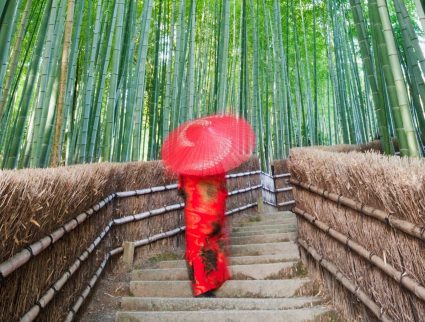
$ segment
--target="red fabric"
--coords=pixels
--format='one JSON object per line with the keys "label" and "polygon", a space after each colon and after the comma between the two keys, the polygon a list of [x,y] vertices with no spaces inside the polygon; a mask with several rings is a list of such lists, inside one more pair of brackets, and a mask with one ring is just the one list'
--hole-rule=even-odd
{"label": "red fabric", "polygon": [[228,267],[228,260],[225,252],[225,248],[228,239],[227,237],[225,211],[225,202],[227,197],[226,182],[224,174],[206,177],[186,176],[180,176],[179,187],[184,190],[186,198],[185,212],[186,234],[186,259],[193,288],[193,292],[195,296],[220,287],[224,282],[230,278]]}
{"label": "red fabric", "polygon": [[165,163],[173,172],[187,175],[208,176],[226,172],[238,166],[249,158],[253,151],[255,146],[255,134],[249,123],[242,118],[229,115],[214,115],[186,122],[170,133],[170,134],[165,140],[162,149],[162,159]]}

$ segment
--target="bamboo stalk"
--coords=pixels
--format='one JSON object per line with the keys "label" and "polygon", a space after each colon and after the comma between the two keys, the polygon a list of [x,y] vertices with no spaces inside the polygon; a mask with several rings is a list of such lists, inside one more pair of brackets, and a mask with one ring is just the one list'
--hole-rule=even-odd
{"label": "bamboo stalk", "polygon": [[149,194],[153,193],[158,192],[168,191],[177,189],[178,184],[169,184],[171,185],[152,187],[148,188],[139,190],[120,192],[117,192],[116,195],[119,198],[124,198]]}
{"label": "bamboo stalk", "polygon": [[281,202],[283,203],[278,203],[278,207],[280,207],[292,205],[296,203],[296,201],[294,200],[290,200],[292,201]]}
{"label": "bamboo stalk", "polygon": [[276,189],[276,191],[277,193],[284,192],[292,191],[293,189],[293,187],[287,187],[285,188],[280,188]]}
{"label": "bamboo stalk", "polygon": [[422,3],[424,3],[420,0],[415,0],[415,4],[418,17],[420,21],[422,27],[422,31],[424,31],[425,29],[425,16],[424,9]]}
{"label": "bamboo stalk", "polygon": [[227,216],[234,215],[232,214],[237,213],[243,211],[247,209],[252,208],[258,205],[258,203],[256,202],[254,203],[248,204],[244,206],[227,211],[225,214]]}
{"label": "bamboo stalk", "polygon": [[167,213],[173,211],[183,209],[185,205],[184,203],[178,203],[180,204],[176,204],[152,210],[151,210],[141,213],[116,219],[113,220],[115,226],[116,225],[120,225],[125,224],[131,222],[137,221],[148,218],[154,216]]}
{"label": "bamboo stalk", "polygon": [[62,130],[62,127],[64,123],[64,113],[63,113],[65,102],[66,89],[68,77],[69,54],[71,46],[72,33],[74,18],[74,14],[75,0],[68,0],[67,3],[66,24],[65,28],[61,62],[60,75],[60,86],[56,109],[54,133],[53,143],[51,153],[50,167],[54,167],[58,166],[61,161],[61,152],[59,149]]}
{"label": "bamboo stalk", "polygon": [[262,189],[269,192],[274,193],[285,192],[292,191],[293,189],[293,187],[281,188],[280,188],[273,190],[266,187],[263,187]]}
{"label": "bamboo stalk", "polygon": [[358,212],[376,219],[384,223],[393,228],[395,228],[405,233],[410,236],[415,237],[425,242],[425,230],[414,224],[404,220],[396,218],[395,216],[387,212],[363,204],[343,196],[325,190],[312,185],[303,183],[295,179],[289,180],[293,184],[306,190],[321,196],[338,204],[341,204]]}
{"label": "bamboo stalk", "polygon": [[387,5],[385,0],[376,0],[376,5],[378,9],[382,27],[382,32],[384,37],[387,50],[388,59],[391,69],[391,73],[394,80],[395,89],[398,102],[397,106],[393,107],[393,113],[400,121],[398,127],[399,132],[402,132],[406,139],[406,145],[400,146],[400,151],[402,155],[406,155],[414,157],[421,157],[421,152],[417,140],[412,118],[409,107],[409,100],[403,74],[401,67],[397,49],[388,11]]}
{"label": "bamboo stalk", "polygon": [[[30,20],[35,18],[33,16],[34,12],[30,9],[32,5],[32,0],[28,0],[25,6],[22,19],[20,25],[20,29],[13,49],[11,52],[13,53],[12,57],[12,61],[10,63],[10,68],[8,80],[3,83],[5,84],[0,83],[0,119],[2,115],[4,110],[4,106],[6,105],[8,98],[9,91],[15,78],[15,74],[20,74],[20,72],[16,73],[21,51],[23,44],[23,40],[28,31],[28,25]],[[17,88],[14,86],[13,91]],[[2,15],[0,12],[0,18]],[[30,16],[30,11],[32,12]]]}
{"label": "bamboo stalk", "polygon": [[386,322],[392,321],[384,311],[364,292],[350,280],[344,276],[342,272],[338,269],[336,265],[331,262],[327,260],[316,251],[313,247],[309,246],[305,240],[298,238],[298,244],[302,247],[323,267],[337,280],[353,294],[380,320]]}
{"label": "bamboo stalk", "polygon": [[277,205],[266,200],[263,200],[263,203],[270,205],[274,207],[277,207]]}
{"label": "bamboo stalk", "polygon": [[365,72],[371,92],[375,111],[377,117],[381,138],[381,142],[383,149],[386,154],[391,154],[392,148],[389,136],[386,114],[384,106],[384,97],[382,92],[378,90],[377,79],[376,81],[375,73],[371,59],[371,52],[368,40],[365,22],[360,0],[350,0],[354,21],[357,31],[361,55]]}
{"label": "bamboo stalk", "polygon": [[226,175],[226,178],[236,178],[240,177],[253,175],[258,174],[259,174],[262,172],[259,170],[255,171],[251,171],[239,173],[234,174],[230,174]]}
{"label": "bamboo stalk", "polygon": [[[2,99],[3,91],[3,87],[8,65],[8,59],[10,52],[10,48],[12,44],[13,37],[13,33],[15,29],[18,15],[17,16],[18,8],[20,7],[22,0],[10,2],[5,6],[5,11],[0,17],[0,42],[2,45],[0,49],[0,99]],[[0,105],[0,118],[2,118],[4,113],[3,109],[3,105]],[[15,75],[11,75],[8,77],[12,77]],[[2,7],[5,5],[1,5]]]}
{"label": "bamboo stalk", "polygon": [[228,193],[228,196],[238,195],[239,194],[247,192],[256,190],[262,188],[262,184],[258,185],[242,189],[232,191]]}
{"label": "bamboo stalk", "polygon": [[333,229],[325,223],[320,221],[314,216],[299,208],[295,207],[293,211],[300,216],[321,230],[321,231],[330,236],[342,244],[348,247],[368,262],[373,264],[387,275],[413,293],[421,300],[425,300],[425,287],[423,286],[412,278],[408,276],[406,272],[401,272],[399,271],[372,252],[369,251],[359,244],[354,241],[349,237]]}
{"label": "bamboo stalk", "polygon": [[291,174],[289,173],[286,173],[282,174],[275,175],[272,177],[276,179],[283,178],[291,177]]}
{"label": "bamboo stalk", "polygon": [[136,248],[137,247],[144,246],[161,239],[171,237],[184,231],[185,231],[185,226],[182,226],[166,232],[163,232],[161,233],[145,239],[139,240],[134,242]]}

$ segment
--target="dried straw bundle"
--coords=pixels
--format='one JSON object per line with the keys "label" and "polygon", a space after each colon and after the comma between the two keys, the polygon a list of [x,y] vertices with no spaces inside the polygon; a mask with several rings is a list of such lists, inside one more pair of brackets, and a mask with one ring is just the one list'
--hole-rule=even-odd
{"label": "dried straw bundle", "polygon": [[[420,226],[424,226],[425,202],[425,161],[416,159],[412,160],[395,157],[390,158],[373,153],[353,153],[343,154],[314,149],[292,149],[290,166],[293,177],[304,183],[311,184],[332,192],[354,199],[363,204],[387,211],[399,218]],[[425,252],[421,241],[389,226],[385,223],[348,208],[301,188],[297,188],[294,193],[298,208],[306,211],[339,232],[349,237],[354,241],[383,259],[396,269],[406,274],[424,286]],[[348,251],[346,247],[340,244],[326,234],[302,220],[300,226],[300,236],[316,248],[321,255],[337,264],[347,277],[354,281],[380,305],[386,310],[391,318],[398,321],[414,321],[417,316],[425,316],[425,303],[402,288],[399,283],[390,278],[368,261]],[[350,310],[345,308],[346,313]]]}
{"label": "dried straw bundle", "polygon": [[343,195],[362,203],[391,213],[400,218],[420,226],[425,226],[425,160],[394,157],[389,157],[374,153],[358,153],[338,154],[312,149],[293,149],[290,158],[290,166],[292,175],[301,182],[315,185],[331,192]]}
{"label": "dried straw bundle", "polygon": [[[165,170],[160,161],[119,164],[107,163],[38,170],[3,171],[0,175],[0,234],[7,237],[0,239],[0,263],[23,248],[50,233],[112,193],[166,185],[176,183],[176,178]],[[6,278],[0,289],[0,315],[2,320],[13,321],[19,319],[66,270],[86,248],[90,246],[112,219],[139,213],[182,202],[174,189],[147,195],[124,198],[117,198],[37,256]],[[126,240],[139,240],[184,225],[182,210],[177,210],[132,223],[113,227],[92,253],[80,266],[69,281],[53,299],[39,317],[40,321],[55,321],[62,320],[66,311],[86,287],[88,282],[108,251],[120,245]],[[178,235],[154,243],[137,251],[136,258],[146,258],[150,254],[181,246],[183,235]],[[253,187],[259,183],[259,174],[229,179],[229,191]],[[257,201],[258,189],[229,197],[229,203],[234,208]],[[241,166],[242,170],[250,171],[259,170],[258,159],[253,158]],[[113,257],[112,264],[118,260]]]}

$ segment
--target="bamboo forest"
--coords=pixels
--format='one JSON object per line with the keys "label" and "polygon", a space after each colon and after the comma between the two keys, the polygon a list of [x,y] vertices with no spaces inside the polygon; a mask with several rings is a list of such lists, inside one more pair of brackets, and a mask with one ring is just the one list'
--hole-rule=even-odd
{"label": "bamboo forest", "polygon": [[421,157],[424,153],[425,133],[425,66],[423,33],[425,29],[424,0],[142,0],[0,0],[0,161],[2,168],[34,168],[104,161],[121,162],[159,159],[163,140],[170,131],[186,120],[218,113],[242,115],[253,125],[257,139],[256,153],[260,156],[263,169],[267,169],[271,160],[287,157],[290,148],[313,145],[363,144],[380,138],[383,152],[393,155],[397,149],[401,156]]}

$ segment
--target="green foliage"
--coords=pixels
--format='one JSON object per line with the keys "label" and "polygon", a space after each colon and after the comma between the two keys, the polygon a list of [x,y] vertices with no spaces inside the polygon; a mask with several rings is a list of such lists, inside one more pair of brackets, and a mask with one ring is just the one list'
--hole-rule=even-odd
{"label": "green foliage", "polygon": [[[180,123],[190,118],[221,112],[240,114],[252,122],[257,134],[258,150],[264,170],[268,168],[271,159],[286,157],[291,147],[314,144],[362,143],[375,137],[378,132],[377,118],[360,56],[358,37],[348,0],[230,0],[226,1],[190,0],[81,0],[76,2],[69,56],[68,73],[59,147],[62,164],[93,162],[101,160],[119,161],[158,159],[163,138]],[[0,8],[2,12],[0,35],[9,45],[1,47],[0,56],[5,62],[0,73],[0,161],[3,167],[44,167],[49,163],[57,101],[66,7],[66,1],[54,0],[27,1],[12,1]],[[390,17],[400,51],[404,56],[403,37],[393,3],[389,1]],[[421,33],[416,17],[414,0],[405,2],[415,33]],[[420,120],[424,110],[422,101],[416,101],[413,116]],[[363,2],[362,6],[369,40],[371,35],[368,10]],[[30,7],[26,29],[21,27],[25,20],[26,4]],[[388,123],[390,133],[394,132],[391,116]],[[17,12],[8,7],[13,2]],[[425,131],[416,125],[417,133]]]}

